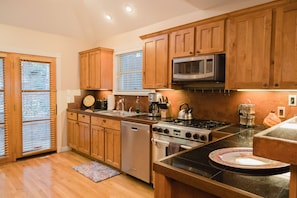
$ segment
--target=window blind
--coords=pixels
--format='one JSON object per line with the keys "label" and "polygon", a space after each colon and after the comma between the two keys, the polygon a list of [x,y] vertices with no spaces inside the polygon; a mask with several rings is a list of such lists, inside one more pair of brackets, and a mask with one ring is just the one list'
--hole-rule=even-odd
{"label": "window blind", "polygon": [[142,51],[137,51],[133,52],[117,55],[118,64],[117,83],[117,88],[119,92],[130,92],[128,91],[134,92],[138,92],[143,91],[142,86]]}
{"label": "window blind", "polygon": [[0,157],[2,157],[7,156],[8,152],[8,137],[7,130],[5,130],[5,109],[4,90],[4,58],[0,58]]}

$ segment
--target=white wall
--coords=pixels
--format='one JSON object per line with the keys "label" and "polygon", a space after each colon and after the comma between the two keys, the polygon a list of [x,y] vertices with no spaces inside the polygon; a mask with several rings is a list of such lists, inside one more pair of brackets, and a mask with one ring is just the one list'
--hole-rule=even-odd
{"label": "white wall", "polygon": [[72,100],[74,95],[80,94],[79,85],[79,61],[78,52],[84,50],[94,47],[92,44],[70,38],[24,29],[0,24],[0,51],[7,52],[11,52],[47,56],[56,57],[57,61],[56,71],[57,73],[57,147],[59,152],[68,149],[67,144],[67,127],[66,116],[67,102]]}

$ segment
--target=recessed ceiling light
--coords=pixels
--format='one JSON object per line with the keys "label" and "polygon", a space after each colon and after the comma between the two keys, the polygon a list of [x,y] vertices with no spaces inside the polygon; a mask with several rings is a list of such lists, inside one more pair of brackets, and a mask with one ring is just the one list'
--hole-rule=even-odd
{"label": "recessed ceiling light", "polygon": [[113,20],[112,19],[112,16],[109,14],[105,14],[105,18],[109,21]]}
{"label": "recessed ceiling light", "polygon": [[133,8],[129,5],[128,4],[125,8],[126,12],[131,13],[133,10]]}
{"label": "recessed ceiling light", "polygon": [[129,14],[131,14],[135,12],[135,7],[134,9],[133,5],[129,4],[128,4],[124,5],[124,7],[125,12],[127,12]]}

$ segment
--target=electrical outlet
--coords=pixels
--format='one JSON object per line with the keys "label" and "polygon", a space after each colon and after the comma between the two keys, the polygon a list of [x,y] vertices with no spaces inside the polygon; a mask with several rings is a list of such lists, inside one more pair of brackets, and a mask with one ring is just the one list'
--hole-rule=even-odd
{"label": "electrical outlet", "polygon": [[285,107],[279,106],[278,108],[277,106],[277,111],[279,119],[280,118],[285,118]]}
{"label": "electrical outlet", "polygon": [[296,100],[296,95],[289,95],[288,98],[288,105],[291,106],[296,106],[297,101]]}

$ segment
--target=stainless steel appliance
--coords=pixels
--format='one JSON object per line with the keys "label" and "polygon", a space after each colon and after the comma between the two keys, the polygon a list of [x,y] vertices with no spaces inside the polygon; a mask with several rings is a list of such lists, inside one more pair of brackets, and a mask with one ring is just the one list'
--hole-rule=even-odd
{"label": "stainless steel appliance", "polygon": [[[192,148],[197,146],[202,145],[212,140],[212,136],[211,131],[218,128],[229,125],[228,123],[209,120],[199,120],[195,119],[189,120],[181,120],[177,119],[175,120],[161,121],[157,123],[152,125],[152,139],[151,137],[152,145],[152,163],[165,157],[169,155],[169,151],[172,150],[171,146],[175,147],[177,146],[179,147],[179,151]],[[152,170],[152,183],[154,183],[154,174]]]}
{"label": "stainless steel appliance", "polygon": [[121,121],[121,138],[122,162],[121,160],[122,165],[121,170],[126,173],[144,181],[150,184],[150,168],[151,164],[150,139],[150,125],[143,124],[125,121]]}
{"label": "stainless steel appliance", "polygon": [[159,117],[161,115],[160,112],[159,104],[161,100],[161,96],[162,97],[161,93],[149,93],[148,96],[149,105],[149,109],[148,116],[155,117]]}
{"label": "stainless steel appliance", "polygon": [[206,55],[187,57],[181,58],[177,58],[173,59],[172,67],[173,77],[173,82],[177,83],[194,81],[193,82],[205,81],[224,82],[225,80],[225,54],[215,54],[211,55]]}

